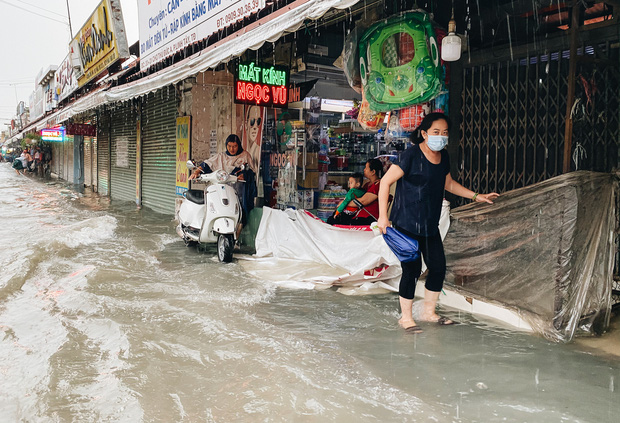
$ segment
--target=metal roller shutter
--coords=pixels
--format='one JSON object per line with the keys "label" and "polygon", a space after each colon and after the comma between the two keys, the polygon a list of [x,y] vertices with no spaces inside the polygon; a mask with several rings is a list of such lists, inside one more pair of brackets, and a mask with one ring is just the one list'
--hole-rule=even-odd
{"label": "metal roller shutter", "polygon": [[73,183],[74,173],[74,137],[71,135],[67,135],[63,144],[64,144],[64,174],[61,178],[70,183]]}
{"label": "metal roller shutter", "polygon": [[142,204],[158,212],[169,214],[174,214],[175,207],[176,163],[175,159],[176,151],[176,140],[175,136],[177,111],[177,93],[173,86],[169,86],[148,95],[142,107],[141,123],[142,127],[141,139],[142,145]]}
{"label": "metal roller shutter", "polygon": [[109,149],[110,145],[109,141],[110,135],[110,116],[109,111],[105,110],[99,115],[97,129],[97,159],[98,181],[98,191],[101,195],[105,196],[109,195],[109,172],[110,156]]}
{"label": "metal roller shutter", "polygon": [[136,193],[136,132],[137,110],[136,105],[130,101],[119,105],[111,110],[111,160],[110,197],[114,200],[135,201]]}
{"label": "metal roller shutter", "polygon": [[60,178],[62,177],[62,166],[61,166],[63,158],[63,143],[52,143],[52,154],[51,171]]}
{"label": "metal roller shutter", "polygon": [[88,137],[84,137],[84,187],[92,187],[92,138]]}
{"label": "metal roller shutter", "polygon": [[98,176],[97,170],[98,172],[97,159],[98,155],[97,154],[97,137],[92,137],[92,149],[91,147],[92,158],[92,186],[93,192],[98,192],[98,179],[97,174]]}

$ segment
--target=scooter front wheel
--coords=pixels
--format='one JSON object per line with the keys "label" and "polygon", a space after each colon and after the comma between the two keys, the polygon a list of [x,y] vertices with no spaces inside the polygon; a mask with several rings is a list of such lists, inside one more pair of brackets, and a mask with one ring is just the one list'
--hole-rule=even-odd
{"label": "scooter front wheel", "polygon": [[219,234],[217,244],[218,258],[220,262],[225,262],[227,263],[232,261],[234,246],[234,238],[232,234]]}

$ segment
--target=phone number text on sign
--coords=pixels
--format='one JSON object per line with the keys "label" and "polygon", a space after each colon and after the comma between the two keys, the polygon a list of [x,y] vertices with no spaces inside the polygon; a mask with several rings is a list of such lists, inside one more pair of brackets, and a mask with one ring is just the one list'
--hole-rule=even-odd
{"label": "phone number text on sign", "polygon": [[259,11],[265,7],[265,0],[171,0],[153,0],[150,5],[143,1],[138,2],[138,8],[140,24],[140,66],[143,70],[177,52],[193,42],[199,41],[226,27]]}
{"label": "phone number text on sign", "polygon": [[264,1],[258,0],[246,0],[244,3],[227,11],[224,17],[218,18],[217,22],[217,26],[218,30],[224,27],[250,15],[259,11],[264,5]]}

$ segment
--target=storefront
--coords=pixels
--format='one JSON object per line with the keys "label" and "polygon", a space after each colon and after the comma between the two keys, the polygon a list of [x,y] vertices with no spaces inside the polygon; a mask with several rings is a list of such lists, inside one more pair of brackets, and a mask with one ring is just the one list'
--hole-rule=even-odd
{"label": "storefront", "polygon": [[[259,126],[260,157],[259,204],[312,209],[323,218],[337,200],[336,191],[344,192],[349,174],[362,171],[366,159],[401,152],[424,114],[434,110],[448,111],[453,124],[449,146],[453,175],[474,190],[502,191],[535,183],[572,169],[610,170],[617,165],[618,105],[612,93],[617,81],[612,64],[617,63],[617,26],[610,22],[617,12],[597,4],[584,8],[577,31],[583,47],[568,45],[571,7],[559,5],[555,11],[535,10],[526,2],[510,5],[517,11],[507,19],[511,24],[532,22],[535,16],[545,16],[545,43],[539,43],[538,33],[526,31],[516,43],[505,28],[493,37],[493,49],[480,30],[483,17],[496,24],[497,5],[484,1],[477,12],[455,2],[457,30],[467,57],[452,62],[441,62],[441,46],[451,15],[450,8],[431,6],[413,13],[415,2],[404,2],[387,7],[386,3],[326,0],[296,1],[264,9],[261,2],[246,27],[239,27],[213,44],[204,43],[199,53],[162,64],[161,70],[127,84],[92,93],[92,100],[78,101],[80,110],[99,108],[98,140],[84,140],[84,185],[97,185],[99,192],[120,200],[132,200],[158,210],[170,212],[175,201],[174,176],[174,131],[176,116],[191,116],[191,157],[199,161],[224,150],[224,139],[233,132],[256,151],[255,130]],[[235,103],[235,74],[239,64],[251,62],[263,67],[283,66],[291,72],[286,105]],[[168,60],[153,50],[145,51],[140,62],[154,64]],[[395,78],[389,71],[411,63],[423,64]],[[62,143],[56,155],[70,160],[76,153]],[[55,171],[69,178],[71,170],[57,161]],[[310,89],[302,94],[297,87],[315,80]],[[586,141],[589,130],[598,133],[593,142]],[[575,125],[565,125],[566,116],[575,116]],[[185,54],[186,42],[174,43]],[[326,199],[326,185],[334,198]],[[140,20],[148,23],[148,12]],[[105,114],[118,113],[120,119]]]}
{"label": "storefront", "polygon": [[[293,81],[289,87],[289,103],[286,108],[266,108],[262,144],[263,155],[261,159],[264,203],[272,207],[309,209],[325,221],[344,197],[349,177],[356,173],[362,173],[367,160],[380,156],[395,156],[407,146],[410,133],[420,122],[425,113],[432,111],[446,111],[449,99],[447,82],[444,77],[446,69],[439,64],[438,43],[427,13],[405,14],[406,19],[420,23],[421,29],[410,33],[392,28],[402,24],[402,15],[385,20],[385,26],[393,35],[385,38],[392,41],[394,52],[391,60],[403,68],[413,60],[412,47],[414,39],[423,46],[435,46],[433,51],[418,47],[418,63],[426,63],[425,73],[427,88],[426,93],[413,83],[392,101],[385,101],[379,113],[371,110],[361,94],[362,86],[359,74],[359,49],[348,51],[351,45],[357,45],[370,25],[360,23],[356,29],[354,23],[348,27],[354,31],[343,31],[350,23],[337,20],[332,26],[326,23],[310,34],[311,41],[299,42],[304,37],[308,38],[307,28],[278,40],[273,47],[243,56],[238,62],[242,65],[245,57],[258,57],[265,67],[283,64],[290,67]],[[418,69],[413,67],[401,76],[411,81]],[[381,47],[373,46],[382,61]],[[396,89],[388,84],[389,93]],[[381,34],[381,26],[374,32]],[[375,63],[375,70],[381,66]]]}
{"label": "storefront", "polygon": [[[464,57],[456,61],[443,61],[441,46],[450,17],[449,10],[434,10],[434,22],[423,11],[412,17],[405,4],[394,7],[394,11],[374,7],[362,12],[354,11],[350,20],[333,19],[334,25],[320,21],[317,30],[310,31],[306,28],[277,41],[273,49],[265,48],[247,55],[251,58],[258,57],[266,63],[289,63],[293,81],[319,79],[303,107],[293,103],[288,110],[267,110],[264,132],[263,157],[265,203],[275,207],[312,208],[323,219],[340,199],[336,192],[338,185],[346,190],[346,180],[351,173],[361,171],[366,160],[378,156],[394,156],[407,147],[409,138],[425,114],[434,111],[446,112],[453,122],[449,145],[453,176],[471,189],[482,192],[502,192],[540,182],[567,171],[581,169],[610,172],[617,166],[619,155],[616,141],[620,133],[617,95],[618,37],[617,24],[610,23],[616,12],[598,3],[582,10],[575,31],[579,33],[579,43],[568,49],[572,8],[563,6],[554,12],[544,9],[534,11],[537,16],[546,16],[548,37],[542,44],[535,33],[523,34],[517,45],[505,28],[497,35],[492,55],[483,35],[473,30],[462,39]],[[436,64],[432,72],[422,71],[432,95],[422,92],[413,100],[398,92],[399,82],[390,76],[390,70],[404,66],[412,58]],[[532,22],[531,5],[515,4],[513,8],[529,12],[510,17],[508,22]],[[383,88],[394,92],[394,101],[361,98],[361,87],[376,97]],[[482,22],[482,13],[457,16],[460,33],[472,22]],[[360,75],[360,63],[372,66],[374,79],[384,81],[378,85]],[[401,30],[418,19],[428,23],[423,31]],[[329,104],[343,105],[354,100],[360,103],[343,113]],[[411,50],[412,41],[422,40],[427,49]],[[484,2],[485,16],[496,7]],[[351,59],[351,44],[360,47],[353,54],[357,61]],[[331,181],[335,183],[329,193],[322,189]],[[418,70],[412,74],[404,74],[402,79],[411,81]],[[455,206],[467,200],[450,198]],[[475,52],[464,50],[468,41]],[[297,178],[296,186],[292,183],[293,173]],[[383,43],[370,43],[375,38]]]}

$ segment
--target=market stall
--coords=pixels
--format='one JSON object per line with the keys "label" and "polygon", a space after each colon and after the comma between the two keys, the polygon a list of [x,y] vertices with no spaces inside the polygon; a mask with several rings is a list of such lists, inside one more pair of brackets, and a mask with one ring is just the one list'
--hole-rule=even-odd
{"label": "market stall", "polygon": [[[373,24],[359,22],[337,47],[338,54],[333,66],[316,66],[316,74],[330,72],[329,77],[318,78],[306,98],[298,98],[288,104],[286,109],[267,109],[263,140],[262,171],[265,205],[281,209],[291,208],[309,210],[323,220],[328,218],[346,194],[349,177],[364,170],[367,160],[380,156],[395,157],[407,147],[410,134],[415,131],[425,114],[434,111],[447,112],[449,73],[448,67],[440,58],[439,46],[445,33],[434,23],[426,12],[419,10],[397,14]],[[334,48],[315,45],[308,51],[325,56],[333,55]],[[313,70],[305,68],[303,78],[314,76]],[[330,97],[336,93],[343,98]]]}

